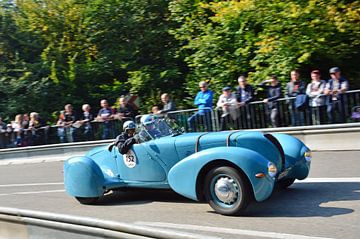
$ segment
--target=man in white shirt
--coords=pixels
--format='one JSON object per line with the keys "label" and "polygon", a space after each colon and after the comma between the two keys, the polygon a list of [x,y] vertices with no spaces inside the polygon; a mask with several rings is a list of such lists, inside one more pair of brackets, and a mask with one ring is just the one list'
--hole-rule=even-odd
{"label": "man in white shirt", "polygon": [[227,124],[231,123],[232,124],[235,122],[238,116],[237,113],[238,104],[237,103],[236,95],[231,92],[231,87],[227,86],[222,89],[223,93],[222,96],[221,94],[217,103],[217,107],[222,108],[222,113],[220,121],[220,126],[221,130],[226,130],[227,128]]}

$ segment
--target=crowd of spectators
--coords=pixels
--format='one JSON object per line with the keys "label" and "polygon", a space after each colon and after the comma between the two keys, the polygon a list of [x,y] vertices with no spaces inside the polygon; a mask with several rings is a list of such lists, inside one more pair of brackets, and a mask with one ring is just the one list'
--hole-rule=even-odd
{"label": "crowd of spectators", "polygon": [[[138,113],[136,107],[132,105],[127,101],[125,96],[121,96],[118,103],[119,107],[117,108],[111,107],[106,99],[100,100],[100,109],[95,116],[91,111],[91,106],[88,104],[82,104],[82,113],[78,114],[70,103],[64,106],[64,110],[61,110],[55,126],[58,142],[62,143],[75,142],[81,140],[83,141],[94,140],[95,138],[93,126],[95,122],[101,124],[102,132],[101,139],[109,139],[115,137],[113,130],[114,122],[118,120],[122,122],[129,120],[133,120]],[[26,146],[43,144],[50,127],[43,121],[38,113],[32,112],[29,117],[28,113],[16,115],[14,120],[6,124],[0,116],[0,148]]]}
{"label": "crowd of spectators", "polygon": [[[349,82],[342,76],[339,67],[332,67],[329,71],[330,77],[327,81],[323,80],[319,70],[314,70],[310,72],[311,82],[307,84],[300,78],[300,74],[298,70],[292,70],[290,73],[290,79],[283,90],[281,85],[276,75],[272,75],[269,79],[262,82],[255,87],[265,89],[266,94],[262,101],[265,105],[265,110],[268,120],[273,128],[280,126],[279,118],[280,104],[279,99],[283,97],[284,92],[287,105],[291,120],[291,126],[300,126],[305,125],[305,114],[310,118],[311,124],[336,123],[345,123],[345,105],[344,94],[349,88]],[[216,107],[221,110],[220,121],[220,129],[225,130],[230,128],[240,129],[253,128],[252,123],[255,116],[249,108],[249,103],[253,102],[255,98],[255,89],[252,85],[248,84],[245,76],[238,77],[238,85],[233,93],[231,86],[224,86],[221,94],[217,102]],[[212,103],[213,93],[209,88],[207,83],[203,81],[199,83],[200,90],[196,96],[193,104],[198,107],[198,111],[188,119],[188,125],[190,130],[195,131],[195,123],[203,125],[207,130],[211,130],[209,111],[213,106]],[[351,118],[357,121],[356,117],[358,109],[356,108]]]}
{"label": "crowd of spectators", "polygon": [[[290,79],[283,90],[281,85],[276,75],[273,75],[256,86],[249,85],[245,76],[239,76],[236,88],[224,86],[215,106],[219,118],[220,130],[254,128],[253,121],[254,113],[250,108],[251,103],[257,98],[257,103],[263,102],[265,115],[273,128],[281,125],[279,117],[280,105],[279,99],[283,98],[284,92],[292,126],[300,126],[305,124],[305,115],[310,115],[312,124],[336,123],[345,123],[344,93],[349,89],[349,82],[342,76],[339,67],[334,67],[329,70],[330,79],[326,80],[322,78],[319,70],[313,70],[310,74],[311,82],[307,84],[302,80],[298,71],[294,70],[290,72]],[[60,143],[75,142],[81,140],[94,140],[94,122],[98,122],[101,127],[101,139],[109,139],[115,137],[113,128],[114,122],[134,120],[138,113],[136,105],[130,103],[124,95],[118,99],[118,107],[111,107],[106,99],[100,101],[100,109],[96,115],[92,113],[90,104],[82,104],[82,112],[78,115],[71,104],[66,104],[58,117],[56,125],[56,134]],[[46,136],[46,132],[49,128],[36,111],[29,114],[18,114],[11,123],[5,123],[0,116],[0,148],[9,147],[24,146],[41,144],[41,140]],[[197,110],[186,118],[188,131],[197,131],[200,124],[205,131],[213,131],[212,121],[214,93],[209,87],[208,82],[202,81],[198,84],[200,89],[193,100]],[[176,105],[167,93],[162,93],[161,98],[162,105],[153,106],[150,111],[154,114],[163,115],[176,111]],[[356,121],[360,121],[360,107],[354,107],[352,118]],[[260,99],[255,93],[260,88],[264,93]],[[4,136],[10,138],[9,142],[4,141]]]}

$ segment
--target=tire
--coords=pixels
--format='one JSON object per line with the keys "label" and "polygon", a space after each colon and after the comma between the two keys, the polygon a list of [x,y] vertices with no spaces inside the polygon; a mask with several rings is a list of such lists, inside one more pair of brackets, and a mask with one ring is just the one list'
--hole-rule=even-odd
{"label": "tire", "polygon": [[96,204],[98,202],[99,198],[100,197],[75,197],[81,204],[88,205]]}
{"label": "tire", "polygon": [[294,183],[295,179],[296,178],[288,178],[281,180],[277,182],[277,187],[280,189],[285,189],[292,185]]}
{"label": "tire", "polygon": [[[212,168],[206,175],[204,185],[204,191],[205,199],[214,210],[218,213],[224,215],[239,215],[244,214],[247,207],[251,200],[252,196],[252,191],[248,181],[244,175],[234,168],[225,166]],[[224,189],[227,190],[225,193]]]}

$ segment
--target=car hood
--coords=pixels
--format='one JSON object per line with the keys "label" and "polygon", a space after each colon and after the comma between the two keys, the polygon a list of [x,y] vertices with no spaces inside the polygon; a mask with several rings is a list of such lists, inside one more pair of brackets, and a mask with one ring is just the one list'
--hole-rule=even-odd
{"label": "car hood", "polygon": [[276,164],[277,168],[282,166],[281,160],[281,156],[279,151],[274,144],[267,139],[262,132],[256,131],[221,131],[223,132],[193,133],[186,133],[182,135],[176,137],[175,144],[176,149],[178,153],[180,160],[185,158],[196,152],[216,147],[224,147],[228,146],[235,147],[241,147],[249,149],[257,152]]}
{"label": "car hood", "polygon": [[223,131],[221,132],[211,132],[191,133],[187,133],[177,136],[175,142],[175,146],[178,153],[180,159],[184,158],[198,151],[204,150],[210,148],[216,147],[227,146],[227,141],[229,137],[235,134],[237,135],[246,134],[246,131]]}

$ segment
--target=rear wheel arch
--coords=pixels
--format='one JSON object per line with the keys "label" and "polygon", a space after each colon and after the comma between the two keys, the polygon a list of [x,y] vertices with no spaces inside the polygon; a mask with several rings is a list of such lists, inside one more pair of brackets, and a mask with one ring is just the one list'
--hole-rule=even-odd
{"label": "rear wheel arch", "polygon": [[217,167],[227,166],[233,168],[245,179],[247,184],[249,185],[249,189],[251,190],[251,196],[254,197],[254,194],[252,185],[248,177],[245,173],[240,167],[233,163],[225,159],[218,159],[210,162],[203,166],[198,175],[196,181],[196,191],[197,197],[199,201],[205,201],[204,187],[206,175],[213,169]]}

